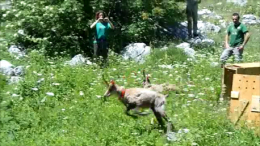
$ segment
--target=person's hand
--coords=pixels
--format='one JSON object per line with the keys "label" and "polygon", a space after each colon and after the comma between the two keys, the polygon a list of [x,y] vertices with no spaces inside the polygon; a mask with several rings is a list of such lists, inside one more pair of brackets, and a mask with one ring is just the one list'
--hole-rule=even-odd
{"label": "person's hand", "polygon": [[104,19],[107,23],[109,21],[108,17],[105,17]]}
{"label": "person's hand", "polygon": [[226,44],[225,46],[226,50],[228,48],[230,48],[229,44]]}
{"label": "person's hand", "polygon": [[239,50],[243,50],[244,49],[244,45],[242,45],[238,47]]}
{"label": "person's hand", "polygon": [[104,18],[99,18],[98,20],[100,23],[103,19]]}

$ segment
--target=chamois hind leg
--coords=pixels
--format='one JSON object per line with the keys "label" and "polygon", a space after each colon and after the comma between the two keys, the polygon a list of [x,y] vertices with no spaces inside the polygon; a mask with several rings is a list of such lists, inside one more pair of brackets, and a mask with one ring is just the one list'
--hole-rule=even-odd
{"label": "chamois hind leg", "polygon": [[160,115],[167,123],[167,133],[171,132],[174,128],[173,124],[171,123],[167,115],[163,109],[163,107],[156,107],[155,109]]}
{"label": "chamois hind leg", "polygon": [[153,107],[151,108],[153,112],[156,117],[157,120],[162,127],[164,127],[164,125],[161,114]]}

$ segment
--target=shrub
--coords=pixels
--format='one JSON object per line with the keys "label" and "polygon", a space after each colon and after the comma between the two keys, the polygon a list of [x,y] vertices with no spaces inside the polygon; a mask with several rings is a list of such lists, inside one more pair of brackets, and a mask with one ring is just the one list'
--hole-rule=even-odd
{"label": "shrub", "polygon": [[41,0],[37,1],[31,0],[17,0],[13,2],[13,9],[6,12],[5,19],[9,24],[5,27],[16,31],[11,40],[14,43],[22,44],[25,48],[36,49],[45,49],[47,55],[52,55],[69,54],[73,55],[84,52],[90,55],[92,51],[92,40],[94,33],[89,27],[94,20],[94,13],[99,10],[104,10],[109,16],[116,28],[111,34],[110,45],[114,50],[118,52],[129,42],[143,42],[147,43],[155,41],[163,37],[156,33],[157,27],[173,23],[181,18],[180,12],[175,2],[169,1],[163,1],[151,0],[153,1],[129,0],[124,1],[114,0],[109,1],[107,0],[98,1],[100,0],[85,1],[81,0],[60,0],[56,1],[50,0]]}

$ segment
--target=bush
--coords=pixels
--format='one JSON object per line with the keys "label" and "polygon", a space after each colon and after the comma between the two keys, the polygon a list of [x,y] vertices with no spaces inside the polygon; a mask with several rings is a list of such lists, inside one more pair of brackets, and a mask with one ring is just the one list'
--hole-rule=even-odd
{"label": "bush", "polygon": [[101,1],[97,0],[88,1],[78,0],[60,0],[56,1],[50,0],[40,0],[36,1],[32,0],[15,0],[13,3],[13,9],[7,12],[5,16],[5,21],[9,22],[6,27],[16,31],[11,40],[14,43],[22,44],[25,48],[36,49],[45,49],[47,55],[69,54],[73,55],[84,52],[90,55],[92,51],[92,40],[94,33],[89,27],[94,20],[94,13],[99,10],[104,10],[109,16],[116,28],[111,34],[110,43],[111,48],[118,52],[129,42],[141,42],[150,43],[162,38],[161,34],[156,33],[157,27],[167,24],[171,24],[179,20],[181,12],[179,10],[175,2],[170,1],[166,1],[150,0],[152,1],[130,0],[123,1],[115,0],[105,0]]}

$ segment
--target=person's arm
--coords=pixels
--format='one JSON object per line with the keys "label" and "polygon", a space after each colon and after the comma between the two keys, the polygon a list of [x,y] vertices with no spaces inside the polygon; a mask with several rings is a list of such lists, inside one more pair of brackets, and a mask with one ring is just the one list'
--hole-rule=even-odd
{"label": "person's arm", "polygon": [[239,49],[243,49],[247,43],[250,37],[250,35],[245,25],[243,28],[242,26],[242,30],[244,34],[244,40],[242,44],[239,48]]}
{"label": "person's arm", "polygon": [[243,43],[240,48],[241,49],[243,49],[247,43],[250,37],[249,31],[248,33],[247,31],[244,35],[244,39]]}
{"label": "person's arm", "polygon": [[226,34],[225,39],[225,48],[229,48],[230,47],[229,44],[229,34]]}
{"label": "person's arm", "polygon": [[230,31],[230,27],[228,27],[227,32],[225,38],[225,48],[229,48],[230,47],[229,44],[229,39]]}
{"label": "person's arm", "polygon": [[107,18],[105,18],[108,23],[110,24],[110,28],[113,29],[114,29],[114,26],[110,20],[106,17]]}
{"label": "person's arm", "polygon": [[99,19],[95,21],[90,27],[91,29],[95,27],[95,26],[99,21]]}

